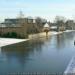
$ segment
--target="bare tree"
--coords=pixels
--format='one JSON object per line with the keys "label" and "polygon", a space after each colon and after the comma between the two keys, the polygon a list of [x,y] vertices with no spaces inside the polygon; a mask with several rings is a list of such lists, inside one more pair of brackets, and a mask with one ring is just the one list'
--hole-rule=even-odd
{"label": "bare tree", "polygon": [[38,17],[36,19],[36,23],[39,30],[40,31],[42,31],[42,29],[44,25],[47,21],[48,20]]}
{"label": "bare tree", "polygon": [[65,27],[65,23],[66,19],[62,16],[56,16],[55,19],[55,21],[54,21],[57,26],[57,30],[58,32],[60,27]]}

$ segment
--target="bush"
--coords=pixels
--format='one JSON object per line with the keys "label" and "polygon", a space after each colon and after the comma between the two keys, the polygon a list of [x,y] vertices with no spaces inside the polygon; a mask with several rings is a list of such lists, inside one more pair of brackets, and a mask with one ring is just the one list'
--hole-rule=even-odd
{"label": "bush", "polygon": [[17,34],[18,33],[14,32],[9,33],[12,35],[9,37],[13,38],[17,38]]}
{"label": "bush", "polygon": [[7,32],[7,33],[0,35],[0,37],[11,38],[22,38],[20,39],[24,38],[22,39],[28,38],[28,34],[27,34],[23,37],[18,34],[15,32]]}
{"label": "bush", "polygon": [[1,37],[12,38],[17,38],[17,33],[15,32],[10,32],[12,33],[9,32],[7,33],[6,33],[2,35],[1,36]]}

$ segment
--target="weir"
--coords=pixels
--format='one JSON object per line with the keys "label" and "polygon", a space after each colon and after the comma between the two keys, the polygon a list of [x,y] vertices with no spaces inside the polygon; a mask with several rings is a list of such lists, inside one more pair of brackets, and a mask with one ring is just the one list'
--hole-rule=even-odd
{"label": "weir", "polygon": [[1,47],[13,44],[22,42],[27,41],[30,39],[16,39],[12,38],[14,39],[10,38],[0,38],[0,47]]}

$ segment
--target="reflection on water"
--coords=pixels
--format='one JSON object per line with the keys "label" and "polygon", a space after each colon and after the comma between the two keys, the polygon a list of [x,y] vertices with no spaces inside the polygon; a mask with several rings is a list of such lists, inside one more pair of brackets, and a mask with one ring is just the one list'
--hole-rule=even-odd
{"label": "reflection on water", "polygon": [[66,68],[71,58],[75,53],[74,45],[73,44],[75,36],[74,34],[75,34],[74,32],[70,32],[72,33],[66,33],[58,35],[51,36],[47,38],[44,38],[36,39],[24,42],[12,45],[6,46],[1,48],[0,55],[0,73],[4,73],[11,72],[9,73],[18,72],[48,72],[53,73],[60,72],[64,72],[64,71]]}
{"label": "reflection on water", "polygon": [[[29,54],[32,54],[33,55],[36,50],[38,52],[40,53],[41,52],[41,48],[44,43],[44,41],[38,39],[38,40],[31,40],[31,41],[23,42],[18,44],[10,45],[9,46],[6,46],[1,48],[1,52],[3,55],[6,55],[6,57],[8,60],[12,60],[11,58],[15,57],[16,59],[18,59],[18,61],[22,62],[22,64],[25,63],[24,60],[28,60],[28,56],[29,56]],[[23,61],[23,62],[22,61]]]}

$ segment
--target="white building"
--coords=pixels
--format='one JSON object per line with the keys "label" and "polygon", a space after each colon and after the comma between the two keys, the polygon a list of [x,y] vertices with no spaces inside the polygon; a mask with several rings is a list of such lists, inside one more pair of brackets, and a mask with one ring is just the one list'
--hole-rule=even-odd
{"label": "white building", "polygon": [[50,28],[49,24],[47,22],[44,26],[44,28]]}
{"label": "white building", "polygon": [[50,30],[50,27],[48,23],[47,22],[44,26],[44,30]]}

